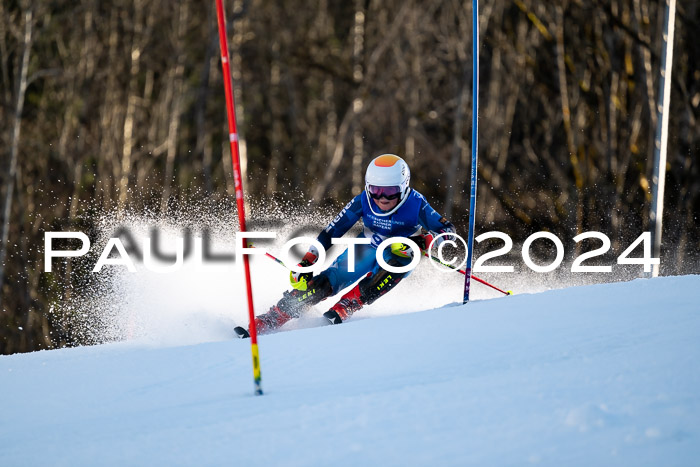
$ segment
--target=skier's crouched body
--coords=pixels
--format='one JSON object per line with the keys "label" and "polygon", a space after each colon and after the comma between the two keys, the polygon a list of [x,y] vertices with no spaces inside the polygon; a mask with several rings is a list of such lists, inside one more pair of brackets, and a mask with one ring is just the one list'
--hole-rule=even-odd
{"label": "skier's crouched body", "polygon": [[[333,221],[319,235],[317,239],[327,250],[331,245],[331,238],[341,238],[358,220],[362,219],[364,226],[363,236],[372,240],[370,244],[355,245],[355,263],[353,272],[349,266],[349,250],[345,250],[328,269],[313,277],[310,273],[290,273],[290,280],[293,290],[285,292],[281,300],[267,312],[255,318],[256,328],[259,333],[268,333],[280,327],[292,318],[298,317],[307,309],[358,281],[360,281],[323,315],[332,323],[339,324],[364,306],[370,304],[397,286],[411,272],[399,273],[390,272],[381,268],[376,258],[377,248],[386,238],[395,237],[412,238],[423,250],[428,247],[434,235],[455,233],[454,226],[432,208],[422,195],[409,187],[410,171],[404,160],[395,155],[385,154],[374,159],[367,168],[365,190],[349,202]],[[413,260],[414,250],[401,243],[395,243],[383,251],[383,259],[390,266],[399,267],[408,265]],[[300,266],[312,266],[318,260],[318,251],[312,246],[302,259]],[[239,336],[248,337],[245,329],[237,328]],[[431,234],[421,234],[423,228]]]}

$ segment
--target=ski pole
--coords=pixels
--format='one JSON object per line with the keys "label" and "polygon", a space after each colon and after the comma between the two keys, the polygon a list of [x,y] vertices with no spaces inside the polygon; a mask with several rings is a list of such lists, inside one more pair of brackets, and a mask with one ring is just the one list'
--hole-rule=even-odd
{"label": "ski pole", "polygon": [[[424,251],[424,256],[425,256],[448,268],[455,270],[464,275],[467,273],[464,270],[456,268],[456,267],[446,263],[442,262],[441,260],[430,255]],[[513,295],[512,291],[505,291],[477,277],[472,274],[472,278],[477,281],[498,291],[506,295]]]}
{"label": "ski pole", "polygon": [[[472,275],[473,279],[502,293],[506,295],[513,295],[512,291],[505,291],[477,277]],[[464,275],[465,271],[457,268],[449,264],[443,262],[424,251],[424,255],[429,258],[437,262],[442,265],[457,271]],[[274,256],[268,252],[264,254],[282,266],[287,267],[282,261]],[[249,243],[249,247],[253,247],[255,246]]]}
{"label": "ski pole", "polygon": [[265,252],[265,255],[272,259],[278,263],[286,268],[287,266],[279,259],[269,253],[269,252]]}
{"label": "ski pole", "polygon": [[[289,269],[284,263],[284,262],[279,259],[268,252],[266,250],[265,255],[275,261],[279,264],[288,269]],[[255,245],[251,243],[248,243],[248,247],[251,248],[255,248]]]}

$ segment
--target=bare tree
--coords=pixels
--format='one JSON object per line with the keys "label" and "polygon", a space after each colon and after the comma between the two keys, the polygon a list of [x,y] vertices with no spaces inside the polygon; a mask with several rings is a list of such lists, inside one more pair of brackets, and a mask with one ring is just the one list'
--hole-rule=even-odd
{"label": "bare tree", "polygon": [[14,113],[12,121],[12,130],[10,148],[9,168],[6,173],[6,189],[3,207],[3,217],[2,234],[0,240],[0,309],[2,309],[2,297],[4,296],[5,264],[11,218],[12,205],[17,173],[18,158],[22,121],[22,116],[27,88],[29,63],[33,39],[33,11],[30,4],[23,5],[24,31],[22,38],[22,57],[18,65],[17,81],[15,95]]}

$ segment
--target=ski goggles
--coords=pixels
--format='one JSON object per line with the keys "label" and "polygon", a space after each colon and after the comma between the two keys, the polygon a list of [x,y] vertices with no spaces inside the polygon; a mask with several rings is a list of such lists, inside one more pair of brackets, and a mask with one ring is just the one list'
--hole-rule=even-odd
{"label": "ski goggles", "polygon": [[369,194],[371,198],[377,200],[383,197],[388,200],[392,200],[397,199],[401,196],[401,186],[380,186],[368,185],[367,189]]}

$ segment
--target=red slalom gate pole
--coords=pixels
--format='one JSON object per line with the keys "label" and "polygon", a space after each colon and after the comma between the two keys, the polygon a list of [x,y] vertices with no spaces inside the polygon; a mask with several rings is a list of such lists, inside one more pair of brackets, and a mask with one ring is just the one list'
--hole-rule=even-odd
{"label": "red slalom gate pole", "polygon": [[[229,56],[223,0],[216,0],[221,57],[226,100],[229,131],[229,136],[235,185],[235,192],[238,211],[240,229],[241,233],[246,231],[245,213],[238,140],[233,93],[232,91]],[[257,338],[257,331],[255,325],[255,317],[253,303],[250,268],[248,255],[242,254],[245,274],[249,319],[249,332],[250,336],[254,378],[256,395],[262,395],[261,376]],[[247,248],[247,239],[242,238],[242,247]]]}

